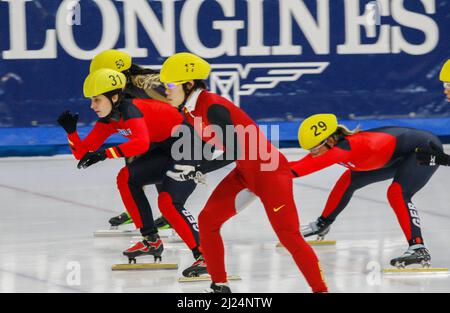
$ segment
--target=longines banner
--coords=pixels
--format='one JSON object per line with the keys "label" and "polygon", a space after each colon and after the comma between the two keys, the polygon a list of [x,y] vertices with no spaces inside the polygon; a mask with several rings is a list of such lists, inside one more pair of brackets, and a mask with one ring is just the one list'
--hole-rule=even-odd
{"label": "longines banner", "polygon": [[231,99],[257,120],[289,120],[320,112],[332,112],[343,118],[425,117],[450,116],[450,109],[442,94],[442,86],[438,80],[438,72],[444,61],[450,57],[450,0],[382,0],[374,1],[352,0],[204,0],[163,0],[159,1],[137,0],[0,0],[0,126],[54,125],[55,116],[65,108],[82,112],[82,122],[90,123],[96,118],[89,112],[88,101],[82,99],[82,83],[88,71],[89,60],[100,51],[112,48],[125,50],[133,56],[135,63],[156,68],[169,56],[179,51],[190,51],[203,57],[213,64],[213,72],[208,82],[210,89]]}

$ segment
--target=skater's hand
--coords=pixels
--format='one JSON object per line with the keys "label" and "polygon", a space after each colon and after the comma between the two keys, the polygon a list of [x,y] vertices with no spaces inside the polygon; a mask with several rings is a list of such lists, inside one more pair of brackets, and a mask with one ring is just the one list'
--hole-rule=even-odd
{"label": "skater's hand", "polygon": [[441,148],[432,142],[428,143],[430,149],[416,148],[416,158],[419,164],[422,165],[432,166],[441,165],[449,165],[450,157],[450,156],[444,153]]}
{"label": "skater's hand", "polygon": [[64,129],[68,134],[70,134],[76,131],[77,124],[79,116],[79,113],[73,114],[70,111],[66,111],[61,114],[57,120],[57,121]]}
{"label": "skater's hand", "polygon": [[102,152],[90,152],[86,153],[84,157],[80,160],[77,166],[78,169],[85,168],[86,168],[100,161],[102,161],[106,159],[107,157],[105,151],[100,151]]}
{"label": "skater's hand", "polygon": [[174,171],[167,171],[166,175],[173,179],[177,181],[182,181],[193,180],[198,184],[205,184],[205,178],[203,174],[199,171],[197,171],[195,167],[190,165],[175,165],[174,167]]}

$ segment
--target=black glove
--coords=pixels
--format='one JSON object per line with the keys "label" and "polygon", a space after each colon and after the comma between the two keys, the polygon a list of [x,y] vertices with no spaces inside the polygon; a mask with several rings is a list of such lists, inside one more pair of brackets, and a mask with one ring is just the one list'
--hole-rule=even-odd
{"label": "black glove", "polygon": [[102,161],[106,159],[107,158],[105,150],[100,152],[89,152],[85,154],[83,158],[79,161],[78,166],[77,164],[78,169],[85,168],[86,168],[100,161]]}
{"label": "black glove", "polygon": [[61,114],[57,120],[57,121],[64,129],[68,134],[70,134],[76,131],[77,124],[79,116],[79,113],[73,114],[70,111],[66,111]]}
{"label": "black glove", "polygon": [[429,145],[430,149],[416,148],[416,158],[419,164],[422,165],[434,166],[439,165],[444,165],[448,166],[450,163],[450,156],[444,153],[442,149],[434,143],[430,141]]}

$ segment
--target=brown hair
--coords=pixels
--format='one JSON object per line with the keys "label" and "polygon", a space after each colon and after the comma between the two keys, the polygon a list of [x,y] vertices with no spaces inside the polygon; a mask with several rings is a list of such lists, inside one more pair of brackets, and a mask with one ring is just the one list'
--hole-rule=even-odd
{"label": "brown hair", "polygon": [[338,125],[336,132],[331,137],[337,141],[338,141],[344,138],[344,137],[353,135],[359,133],[361,130],[360,126],[358,125],[355,129],[351,130],[349,130],[346,126],[342,125]]}

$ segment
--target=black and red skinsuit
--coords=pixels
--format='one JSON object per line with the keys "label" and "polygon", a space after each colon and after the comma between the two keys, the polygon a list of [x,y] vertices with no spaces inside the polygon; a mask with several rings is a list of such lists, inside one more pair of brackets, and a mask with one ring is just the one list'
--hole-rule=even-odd
{"label": "black and red skinsuit", "polygon": [[[186,121],[192,125],[201,136],[203,140],[214,144],[225,151],[224,155],[231,162],[236,161],[236,167],[220,182],[211,195],[199,216],[199,226],[202,243],[202,251],[207,264],[207,269],[211,276],[214,283],[227,282],[224,255],[224,247],[220,232],[221,226],[229,219],[237,214],[237,206],[239,194],[247,189],[260,198],[273,228],[282,243],[291,254],[295,262],[305,277],[314,292],[324,292],[328,290],[321,271],[319,262],[313,250],[304,240],[299,231],[299,219],[293,196],[292,173],[289,164],[285,158],[267,139],[255,123],[245,112],[229,101],[219,95],[203,90],[196,90],[191,96],[183,109]],[[200,172],[208,172],[224,165],[217,159],[217,164],[213,161],[199,167]],[[210,132],[211,128],[222,132],[223,136],[217,136],[216,131]],[[232,145],[227,144],[231,136],[234,141]],[[244,127],[249,131],[249,135],[242,131]]]}
{"label": "black and red skinsuit", "polygon": [[[158,198],[158,205],[161,212],[196,256],[200,255],[198,227],[194,218],[184,207],[185,202],[197,185],[194,181],[177,182],[166,176],[166,171],[172,167],[174,162],[171,156],[171,146],[175,139],[172,135],[183,122],[183,117],[177,110],[166,103],[155,100],[145,99],[123,99],[109,116],[98,120],[94,127],[84,140],[81,140],[77,132],[68,135],[71,150],[76,158],[80,159],[89,151],[97,151],[110,135],[117,132],[129,139],[128,141],[119,145],[106,149],[107,158],[119,158],[123,157],[127,159],[126,166],[121,169],[117,177],[117,184],[124,204],[137,228],[139,228],[143,236],[149,236],[157,233],[153,218],[152,211],[143,189],[144,185],[156,184],[159,193]],[[182,164],[196,165],[195,161],[183,161]]]}
{"label": "black and red skinsuit", "polygon": [[387,198],[397,217],[406,238],[410,245],[422,244],[423,242],[418,212],[411,199],[419,190],[423,188],[438,168],[436,167],[422,166],[417,164],[415,153],[416,147],[427,148],[430,141],[442,148],[440,140],[434,135],[428,132],[410,128],[400,127],[381,127],[364,131],[345,137],[332,148],[322,155],[315,157],[311,154],[296,162],[291,162],[292,169],[299,176],[304,176],[325,168],[334,164],[340,164],[348,168],[339,179],[330,194],[324,210],[320,218],[323,223],[327,225],[331,224],[347,205],[352,197],[355,191],[370,184],[390,179],[394,179],[387,192]]}

